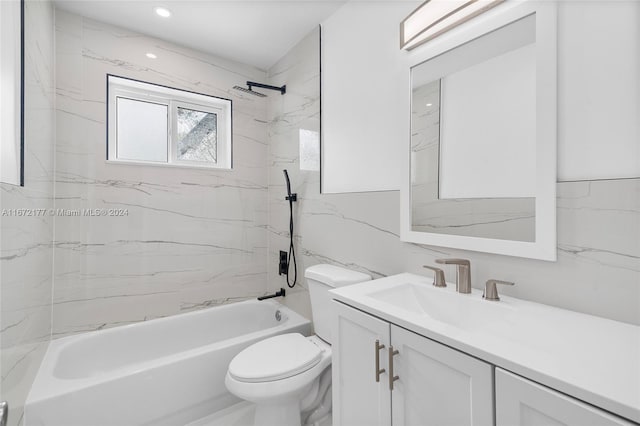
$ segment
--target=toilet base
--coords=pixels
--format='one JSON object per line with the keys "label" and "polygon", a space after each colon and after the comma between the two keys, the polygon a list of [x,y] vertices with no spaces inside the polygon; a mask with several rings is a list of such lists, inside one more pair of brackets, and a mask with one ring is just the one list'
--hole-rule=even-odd
{"label": "toilet base", "polygon": [[300,401],[296,400],[295,401],[285,402],[277,404],[256,404],[255,417],[254,426],[301,426],[301,418],[299,402]]}

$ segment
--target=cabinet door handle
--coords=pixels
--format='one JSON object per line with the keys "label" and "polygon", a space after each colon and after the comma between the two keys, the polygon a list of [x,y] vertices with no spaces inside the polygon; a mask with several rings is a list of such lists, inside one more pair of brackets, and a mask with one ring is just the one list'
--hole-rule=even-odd
{"label": "cabinet door handle", "polygon": [[399,354],[399,351],[394,349],[392,345],[390,345],[388,352],[389,361],[388,366],[389,364],[389,387],[390,391],[393,391],[394,387],[393,383],[400,378],[398,377],[400,376],[394,375],[394,370],[393,357],[398,354]]}
{"label": "cabinet door handle", "polygon": [[380,370],[380,350],[386,347],[385,346],[384,344],[380,344],[379,340],[375,340],[375,376],[376,382],[380,382],[380,374],[384,373],[386,371],[384,368]]}

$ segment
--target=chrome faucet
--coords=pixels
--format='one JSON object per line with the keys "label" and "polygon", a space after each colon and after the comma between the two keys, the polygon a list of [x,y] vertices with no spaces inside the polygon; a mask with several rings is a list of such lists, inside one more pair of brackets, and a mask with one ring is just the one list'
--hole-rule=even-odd
{"label": "chrome faucet", "polygon": [[470,265],[470,261],[466,259],[461,259],[454,258],[450,259],[436,259],[436,263],[443,264],[453,264],[457,265],[456,284],[456,291],[460,293],[467,294],[471,293],[471,282]]}

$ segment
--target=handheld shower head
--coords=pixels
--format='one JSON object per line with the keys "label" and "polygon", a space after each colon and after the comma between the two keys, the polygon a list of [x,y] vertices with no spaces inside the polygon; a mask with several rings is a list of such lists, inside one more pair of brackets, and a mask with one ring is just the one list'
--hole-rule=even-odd
{"label": "handheld shower head", "polygon": [[283,171],[285,178],[286,182],[287,192],[288,197],[292,196],[291,191],[290,180],[288,174],[288,172],[285,168]]}
{"label": "handheld shower head", "polygon": [[[295,286],[297,279],[297,265],[295,256],[294,239],[294,227],[293,202],[297,202],[297,194],[291,192],[291,185],[287,170],[285,168],[283,171],[285,178],[287,190],[287,197],[284,198],[289,202],[289,209],[290,213],[289,220],[289,231],[290,239],[288,256],[286,259],[286,264],[285,268],[286,272],[287,285],[291,288]],[[293,262],[294,270],[294,276],[293,283],[290,283],[289,278],[289,265]],[[282,269],[282,253],[286,256],[286,252],[281,252],[281,261],[280,266]]]}
{"label": "handheld shower head", "polygon": [[284,198],[290,202],[290,203],[298,201],[297,200],[297,194],[291,192],[291,188],[290,181],[287,170],[285,168],[283,171],[285,177],[287,190],[287,197]]}

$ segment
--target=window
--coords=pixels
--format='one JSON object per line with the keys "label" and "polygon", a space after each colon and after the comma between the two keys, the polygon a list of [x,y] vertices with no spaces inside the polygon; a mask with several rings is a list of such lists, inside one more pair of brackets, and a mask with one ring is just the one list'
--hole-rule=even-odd
{"label": "window", "polygon": [[231,100],[180,90],[124,78],[108,75],[108,149],[107,155],[109,161],[117,162],[155,164],[178,166],[232,169],[232,161]]}

